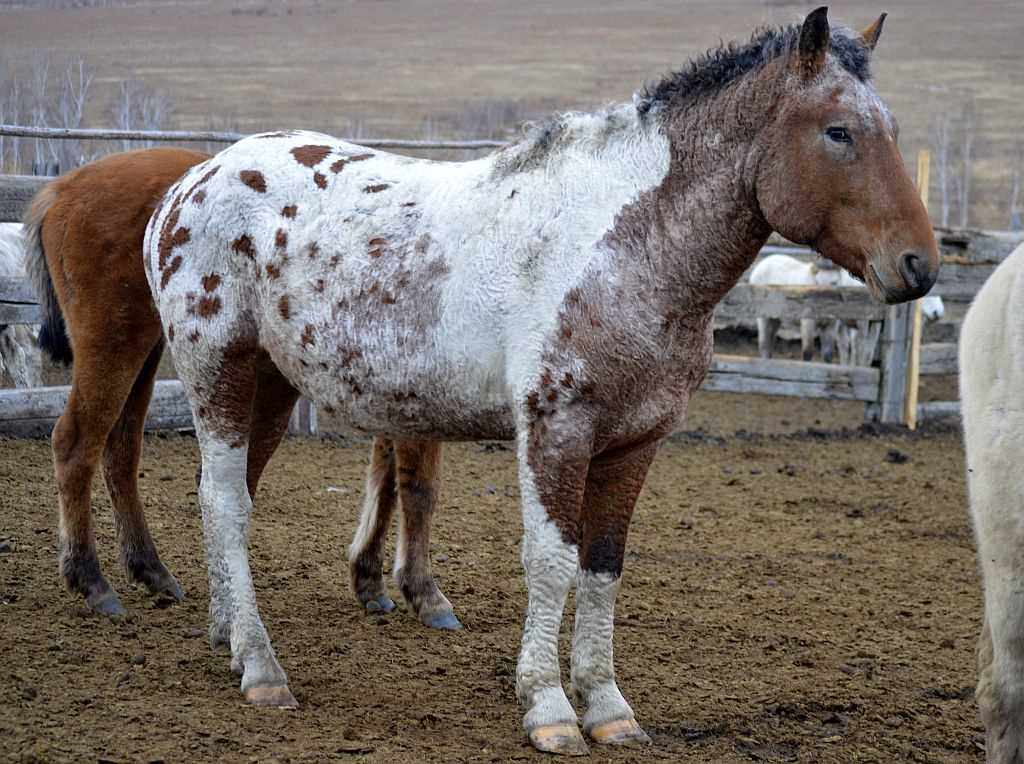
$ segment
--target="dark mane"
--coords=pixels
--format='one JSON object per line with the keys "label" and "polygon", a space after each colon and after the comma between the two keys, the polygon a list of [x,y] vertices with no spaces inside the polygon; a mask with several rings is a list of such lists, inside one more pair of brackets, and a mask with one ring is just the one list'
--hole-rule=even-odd
{"label": "dark mane", "polygon": [[[801,26],[791,25],[784,27],[757,29],[747,44],[725,43],[692,60],[684,69],[669,74],[656,84],[645,86],[639,94],[638,109],[643,114],[656,105],[676,104],[681,105],[701,96],[717,93],[745,74],[758,70],[771,61],[794,50],[798,45]],[[855,34],[842,27],[832,27],[830,39],[830,52],[845,69],[862,81],[870,80],[869,50]]]}

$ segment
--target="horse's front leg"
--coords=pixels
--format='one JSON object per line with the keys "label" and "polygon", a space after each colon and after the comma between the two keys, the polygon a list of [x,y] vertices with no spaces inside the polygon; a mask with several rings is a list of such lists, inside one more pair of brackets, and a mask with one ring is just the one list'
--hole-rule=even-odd
{"label": "horse's front leg", "polygon": [[577,579],[576,616],[573,643],[571,678],[574,694],[586,708],[583,721],[584,731],[597,743],[631,745],[649,743],[649,738],[635,720],[633,711],[618,689],[614,676],[613,651],[614,605],[620,582],[627,531],[636,501],[657,447],[656,442],[629,450],[600,456],[591,462],[587,478],[581,516],[580,566]]}
{"label": "horse's front leg", "polygon": [[590,453],[589,445],[584,437],[573,443],[559,443],[542,421],[536,421],[519,433],[519,469],[524,527],[522,558],[528,591],[528,604],[516,679],[517,696],[526,709],[523,724],[532,744],[539,750],[570,755],[583,755],[589,750],[578,728],[577,716],[562,687],[558,654],[558,639],[565,601],[578,565],[578,522]]}

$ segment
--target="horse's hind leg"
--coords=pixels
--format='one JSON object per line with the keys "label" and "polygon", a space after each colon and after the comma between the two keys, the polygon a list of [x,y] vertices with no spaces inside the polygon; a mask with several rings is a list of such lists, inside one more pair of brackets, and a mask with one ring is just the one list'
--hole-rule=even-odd
{"label": "horse's hind leg", "polygon": [[367,472],[364,503],[358,527],[349,550],[350,578],[353,592],[365,608],[372,611],[392,611],[396,605],[388,595],[383,575],[383,552],[388,530],[397,501],[396,460],[394,445],[391,440],[377,437],[371,446],[370,462]]}
{"label": "horse's hind leg", "polygon": [[201,348],[201,352],[175,353],[175,362],[196,414],[196,429],[202,457],[202,471],[199,494],[210,584],[211,641],[215,641],[224,630],[229,634],[233,670],[242,675],[241,689],[247,701],[256,705],[295,706],[296,702],[287,685],[287,678],[276,657],[267,632],[258,612],[248,553],[249,528],[253,506],[248,487],[248,456],[261,363],[255,336],[245,332],[246,327],[235,327],[236,336],[226,345]]}
{"label": "horse's hind leg", "polygon": [[145,420],[163,348],[162,340],[151,350],[135,380],[119,418],[107,437],[103,457],[104,476],[112,502],[121,545],[122,560],[130,579],[146,585],[150,592],[181,600],[184,595],[182,589],[160,560],[146,523],[137,480]]}
{"label": "horse's hind leg", "polygon": [[429,551],[430,523],[433,509],[437,502],[440,479],[442,443],[438,441],[395,441],[401,518],[395,564],[395,579],[407,603],[422,623],[433,628],[452,630],[461,629],[461,624],[455,616],[451,604],[441,592],[432,576]]}
{"label": "horse's hind leg", "polygon": [[140,327],[130,343],[118,344],[114,351],[107,337],[81,337],[75,344],[76,358],[72,374],[72,390],[64,410],[53,429],[52,442],[56,479],[60,501],[60,569],[67,587],[85,597],[88,606],[96,612],[111,616],[124,615],[124,609],[117,595],[102,574],[96,553],[91,504],[91,484],[110,431],[120,416],[137,376],[155,344],[159,341],[159,327],[155,337],[150,337],[145,327]]}

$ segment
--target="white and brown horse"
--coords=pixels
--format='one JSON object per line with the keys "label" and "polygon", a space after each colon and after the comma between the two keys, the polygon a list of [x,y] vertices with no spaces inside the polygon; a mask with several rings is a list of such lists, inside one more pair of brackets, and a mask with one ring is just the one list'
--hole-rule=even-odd
{"label": "white and brown horse", "polygon": [[463,163],[431,162],[376,152],[315,133],[288,132],[249,137],[189,171],[167,194],[147,228],[144,265],[174,359],[192,404],[202,456],[201,503],[210,580],[212,633],[229,644],[244,695],[252,704],[295,705],[257,608],[246,545],[252,504],[245,477],[255,421],[282,420],[299,392],[337,413],[356,431],[421,443],[398,458],[411,496],[429,502],[439,440],[516,439],[524,526],[522,553],[529,595],[516,683],[530,739],[538,749],[577,754],[587,747],[559,677],[558,636],[566,595],[575,580],[577,591],[571,679],[585,712],[582,729],[598,742],[637,743],[647,739],[615,682],[612,658],[613,611],[631,513],[659,443],[679,422],[711,359],[713,308],[750,264],[772,230],[818,250],[865,281],[874,295],[891,303],[922,296],[937,277],[939,260],[929,221],[898,154],[895,123],[870,83],[868,66],[882,20],[860,35],[829,25],[823,8],[795,27],[761,32],[744,46],[725,46],[641,93],[633,104],[555,119],[494,156]]}

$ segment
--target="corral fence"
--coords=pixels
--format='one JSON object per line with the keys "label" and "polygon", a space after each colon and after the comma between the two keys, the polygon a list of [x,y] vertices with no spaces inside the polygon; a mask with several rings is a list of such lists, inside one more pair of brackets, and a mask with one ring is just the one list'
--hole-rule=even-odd
{"label": "corral fence", "polygon": [[[767,287],[741,283],[731,290],[716,310],[716,324],[751,325],[760,316],[794,323],[802,319],[881,322],[879,368],[716,354],[703,386],[704,390],[863,402],[867,419],[887,423],[906,422],[908,401],[916,401],[917,374],[912,369],[919,362],[920,374],[956,374],[956,341],[922,345],[919,356],[914,347],[914,310],[912,305],[885,306],[874,302],[865,289],[828,287]],[[970,230],[936,229],[943,258],[942,274],[932,293],[965,307],[997,264],[1021,241],[1024,235]],[[62,411],[71,388],[65,386],[0,391],[0,432],[38,431],[50,425]],[[230,143],[244,137],[238,133],[165,131],[73,130],[0,125],[0,135],[40,138],[98,139],[185,142],[205,141]],[[191,415],[181,383],[172,379],[157,382],[147,422],[150,429],[191,427]],[[0,324],[40,322],[40,312],[31,285],[19,280],[0,279]],[[30,199],[50,180],[44,177],[0,175],[0,222],[19,222]],[[358,141],[368,147],[412,150],[491,149],[505,145],[499,141],[410,141],[382,139]],[[298,404],[292,419],[292,432],[317,433],[316,409],[305,399]],[[914,411],[917,420],[959,412],[957,401],[919,404]],[[781,250],[809,259],[814,253],[773,236],[762,255]]]}

